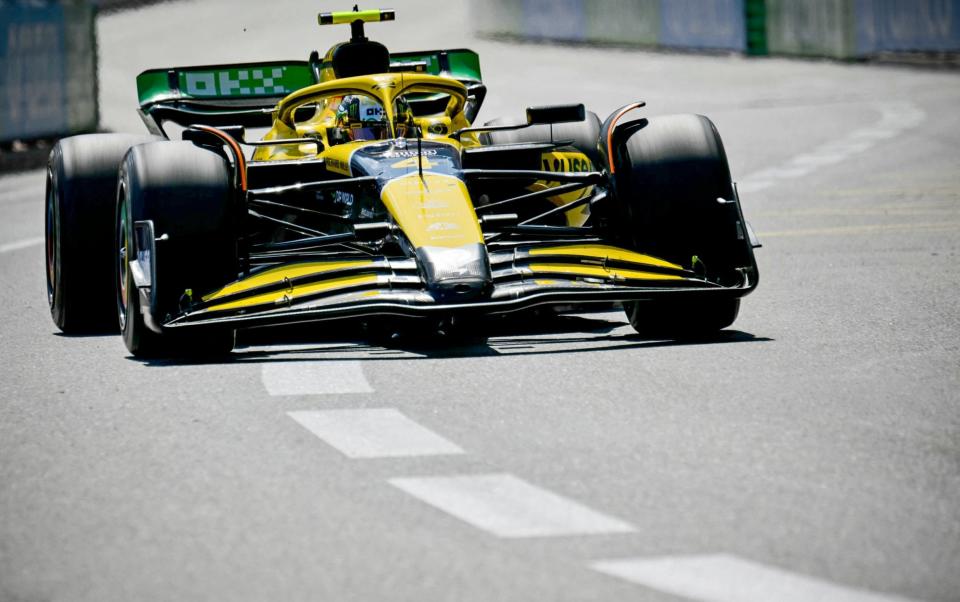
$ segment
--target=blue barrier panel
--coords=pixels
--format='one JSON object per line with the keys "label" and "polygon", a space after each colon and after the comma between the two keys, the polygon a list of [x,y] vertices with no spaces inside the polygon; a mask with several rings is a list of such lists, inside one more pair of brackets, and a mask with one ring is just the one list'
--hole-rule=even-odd
{"label": "blue barrier panel", "polygon": [[59,4],[4,4],[0,5],[0,93],[0,140],[26,139],[60,134],[67,130],[65,79],[64,24],[63,12]]}
{"label": "blue barrier panel", "polygon": [[960,0],[856,0],[855,10],[856,20],[856,50],[858,55],[865,56],[884,51],[960,51]]}
{"label": "blue barrier panel", "polygon": [[586,24],[584,14],[583,0],[523,0],[523,34],[532,39],[566,40],[571,41],[582,41],[585,36]]}
{"label": "blue barrier panel", "polygon": [[743,0],[661,0],[660,10],[661,26],[659,41],[660,45],[666,46],[701,49],[720,49],[738,51],[746,51],[746,30],[745,26],[746,10]]}

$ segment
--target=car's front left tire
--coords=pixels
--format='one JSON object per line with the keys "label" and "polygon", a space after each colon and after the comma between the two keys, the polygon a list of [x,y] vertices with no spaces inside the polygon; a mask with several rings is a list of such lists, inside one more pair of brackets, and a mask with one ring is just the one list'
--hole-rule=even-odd
{"label": "car's front left tire", "polygon": [[[136,357],[206,357],[227,355],[234,347],[235,330],[227,328],[162,328],[163,322],[178,313],[191,294],[198,296],[216,289],[235,279],[238,273],[237,242],[234,226],[234,197],[230,167],[220,155],[187,142],[157,142],[132,148],[121,165],[116,208],[115,255],[117,313],[126,348]],[[144,220],[152,220],[156,238],[155,271],[149,306],[145,306],[128,263],[135,253],[134,224]],[[152,316],[153,324],[148,324],[146,314]]]}

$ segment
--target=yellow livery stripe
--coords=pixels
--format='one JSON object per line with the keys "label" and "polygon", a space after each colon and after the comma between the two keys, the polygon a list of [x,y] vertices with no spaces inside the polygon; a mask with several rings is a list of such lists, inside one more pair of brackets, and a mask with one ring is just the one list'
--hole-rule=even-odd
{"label": "yellow livery stripe", "polygon": [[284,291],[276,291],[213,306],[206,310],[212,312],[239,309],[269,304],[278,305],[285,305],[299,298],[318,293],[356,286],[375,284],[379,276],[372,274],[344,277],[306,285],[296,286]]}
{"label": "yellow livery stripe", "polygon": [[247,278],[230,284],[215,292],[203,297],[203,301],[213,301],[231,295],[255,289],[259,287],[282,282],[286,279],[292,279],[313,274],[320,274],[340,269],[368,266],[374,265],[370,261],[363,260],[359,261],[315,262],[299,263],[271,268]]}
{"label": "yellow livery stripe", "polygon": [[568,256],[577,256],[624,261],[674,269],[683,270],[682,266],[650,256],[610,246],[600,245],[568,245],[570,246],[538,248],[529,250],[531,256],[555,255]]}
{"label": "yellow livery stripe", "polygon": [[622,269],[612,269],[599,266],[581,266],[566,264],[532,264],[528,267],[535,273],[549,273],[564,274],[620,280],[626,279],[649,280],[684,280],[681,276]]}

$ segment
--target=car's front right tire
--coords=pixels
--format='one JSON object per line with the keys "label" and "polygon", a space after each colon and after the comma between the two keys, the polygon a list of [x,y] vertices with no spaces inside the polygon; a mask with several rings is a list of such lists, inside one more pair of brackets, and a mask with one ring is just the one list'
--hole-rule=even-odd
{"label": "car's front right tire", "polygon": [[[703,115],[681,115],[651,117],[626,125],[626,135],[617,155],[615,222],[619,239],[636,250],[670,261],[702,274],[707,280],[727,286],[737,285],[742,276],[736,268],[751,265],[750,251],[734,198],[733,184],[722,141],[713,123]],[[653,338],[674,338],[706,335],[730,326],[737,317],[741,300],[730,296],[692,293],[690,297],[625,303],[624,307],[630,323],[639,334]]]}

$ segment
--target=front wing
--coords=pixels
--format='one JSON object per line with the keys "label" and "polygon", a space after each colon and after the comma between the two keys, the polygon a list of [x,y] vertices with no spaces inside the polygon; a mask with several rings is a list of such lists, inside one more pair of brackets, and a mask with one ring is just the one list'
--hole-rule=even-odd
{"label": "front wing", "polygon": [[371,316],[441,317],[454,314],[500,315],[542,305],[576,305],[597,302],[627,302],[695,295],[717,299],[746,296],[756,285],[755,267],[741,271],[741,281],[733,286],[721,286],[675,264],[643,254],[600,244],[533,244],[489,253],[493,283],[488,295],[455,302],[438,299],[425,288],[414,259],[378,257],[357,257],[290,263],[262,269],[188,305],[185,310],[161,323],[164,328],[211,326],[245,327]]}

